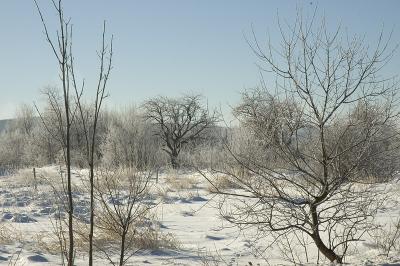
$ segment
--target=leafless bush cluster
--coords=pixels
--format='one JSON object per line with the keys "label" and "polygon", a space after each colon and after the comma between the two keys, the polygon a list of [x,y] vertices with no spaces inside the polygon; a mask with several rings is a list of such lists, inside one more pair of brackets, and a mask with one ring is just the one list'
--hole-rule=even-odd
{"label": "leafless bush cluster", "polygon": [[[135,246],[135,239],[139,234],[137,228],[137,224],[145,220],[152,205],[147,205],[142,202],[148,195],[148,190],[149,180],[151,173],[147,172],[142,173],[131,170],[116,170],[112,172],[103,172],[98,174],[96,178],[96,197],[100,204],[101,209],[97,218],[96,227],[100,228],[102,233],[110,236],[115,235],[119,238],[115,240],[119,243],[119,249],[120,253],[119,260],[119,265],[123,265],[130,256],[134,254],[133,250],[138,249]],[[98,248],[110,258],[108,245],[97,245]]]}
{"label": "leafless bush cluster", "polygon": [[398,217],[395,221],[391,221],[390,223],[385,226],[381,225],[375,230],[371,232],[370,233],[370,234],[378,247],[387,258],[391,252],[400,252],[400,220]]}
{"label": "leafless bush cluster", "polygon": [[109,123],[106,137],[104,141],[101,145],[103,163],[106,165],[111,165],[119,167],[125,167],[130,168],[135,167],[142,169],[150,165],[157,166],[161,166],[165,164],[163,156],[160,156],[160,143],[153,132],[153,125],[147,122],[138,109],[139,108],[131,107],[123,111],[112,114]]}
{"label": "leafless bush cluster", "polygon": [[41,140],[40,132],[38,129],[38,121],[35,117],[35,113],[33,107],[23,104],[16,109],[16,118],[7,124],[7,128],[0,135],[0,168],[7,168],[16,169],[30,166],[43,159],[46,153],[42,153],[36,144],[37,140]]}
{"label": "leafless bush cluster", "polygon": [[[145,201],[150,198],[149,189],[149,184],[151,175],[151,171],[140,171],[123,168],[125,169],[106,170],[98,172],[96,176],[95,191],[96,199],[98,202],[98,213],[95,223],[96,228],[95,239],[95,248],[104,254],[109,261],[113,264],[124,265],[132,255],[133,256],[138,250],[168,248],[177,248],[177,242],[171,234],[163,234],[158,226],[158,222],[150,210],[156,206]],[[116,253],[119,259],[115,261],[114,256]]]}

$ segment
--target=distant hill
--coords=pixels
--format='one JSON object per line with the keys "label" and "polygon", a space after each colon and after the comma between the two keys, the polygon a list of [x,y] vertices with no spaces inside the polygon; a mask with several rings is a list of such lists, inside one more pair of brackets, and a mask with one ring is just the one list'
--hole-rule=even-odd
{"label": "distant hill", "polygon": [[9,124],[11,123],[12,119],[3,119],[5,120],[0,120],[0,133],[4,132]]}

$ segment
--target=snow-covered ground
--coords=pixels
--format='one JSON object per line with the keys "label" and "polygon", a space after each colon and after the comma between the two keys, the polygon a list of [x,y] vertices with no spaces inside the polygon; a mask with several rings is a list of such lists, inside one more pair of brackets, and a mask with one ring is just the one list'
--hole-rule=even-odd
{"label": "snow-covered ground", "polygon": [[[178,248],[174,250],[168,249],[140,251],[130,259],[128,265],[287,265],[293,264],[285,261],[273,247],[265,252],[265,259],[255,256],[254,244],[251,231],[242,232],[219,218],[217,207],[218,203],[217,197],[209,192],[209,183],[197,173],[190,173],[170,174],[166,173],[160,175],[159,182],[152,184],[152,192],[155,196],[151,199],[157,206],[153,209],[159,222],[159,230],[164,234],[171,233],[178,243]],[[37,169],[37,190],[30,169],[21,171],[15,175],[0,177],[0,219],[0,265],[60,265],[60,256],[49,251],[48,242],[55,237],[53,231],[55,221],[58,213],[54,207],[56,202],[52,187],[48,185],[48,181],[60,184],[57,166],[52,166],[44,168]],[[400,255],[394,252],[384,257],[373,239],[367,239],[352,248],[349,255],[346,259],[346,263],[350,265],[380,265],[393,266],[400,265]],[[383,224],[388,223],[400,216],[400,197],[395,197],[388,203],[388,207],[379,214],[378,221]],[[74,193],[76,215],[83,220],[88,219],[89,209],[89,196],[81,191]],[[87,265],[87,258],[84,254],[77,252],[76,265]],[[109,265],[106,259],[96,256],[95,265]],[[395,192],[400,192],[400,183],[394,182],[388,186]],[[80,179],[74,174],[75,183],[79,188]],[[262,241],[256,245],[262,245]]]}

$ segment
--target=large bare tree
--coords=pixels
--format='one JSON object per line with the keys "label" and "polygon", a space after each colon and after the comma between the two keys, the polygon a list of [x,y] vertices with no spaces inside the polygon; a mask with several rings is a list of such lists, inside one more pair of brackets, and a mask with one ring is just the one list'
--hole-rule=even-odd
{"label": "large bare tree", "polygon": [[206,129],[214,126],[218,119],[216,112],[209,112],[208,108],[202,105],[200,95],[190,95],[179,98],[157,97],[145,102],[143,106],[145,110],[145,117],[156,124],[158,128],[158,132],[157,134],[162,140],[165,145],[163,149],[170,157],[171,164],[174,169],[179,167],[178,156],[183,146],[190,142],[200,139],[203,136]]}
{"label": "large bare tree", "polygon": [[[383,77],[381,71],[391,58],[393,50],[389,49],[389,39],[380,34],[373,50],[360,38],[343,35],[340,28],[330,33],[323,20],[319,28],[312,19],[309,23],[298,17],[294,25],[280,26],[282,40],[277,46],[268,42],[266,47],[262,46],[254,33],[249,43],[259,62],[262,73],[266,73],[261,88],[244,92],[241,103],[233,110],[247,134],[240,142],[227,144],[229,157],[224,168],[215,171],[224,173],[243,190],[233,191],[216,188],[216,191],[226,197],[221,206],[222,217],[235,224],[245,227],[255,227],[261,237],[274,236],[275,240],[308,238],[322,255],[330,261],[342,262],[352,242],[361,240],[364,234],[373,224],[373,220],[382,200],[379,188],[365,181],[388,179],[399,169],[398,159],[399,151],[397,85],[392,79]],[[376,171],[377,166],[370,163],[377,160],[384,172]],[[230,209],[222,206],[232,201]],[[268,77],[274,80],[270,85]]]}

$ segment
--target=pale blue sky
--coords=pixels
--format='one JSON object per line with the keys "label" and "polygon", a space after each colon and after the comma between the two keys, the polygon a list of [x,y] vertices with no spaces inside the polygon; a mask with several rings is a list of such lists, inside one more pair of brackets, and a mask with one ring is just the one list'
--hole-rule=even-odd
{"label": "pale blue sky", "polygon": [[[109,85],[111,97],[107,100],[109,106],[140,103],[147,98],[159,95],[177,96],[185,92],[198,92],[206,96],[210,106],[222,106],[225,111],[239,100],[239,92],[245,88],[257,86],[259,82],[259,73],[255,65],[256,59],[244,39],[243,34],[250,34],[252,25],[262,40],[268,30],[274,43],[278,41],[276,18],[277,12],[281,18],[293,21],[296,15],[296,7],[302,7],[304,13],[311,13],[318,6],[318,16],[325,15],[329,24],[334,26],[340,23],[352,33],[366,34],[366,40],[373,44],[383,24],[386,31],[394,30],[392,44],[400,43],[400,1],[393,0],[373,1],[360,0],[356,1],[309,1],[278,0],[274,1],[158,0],[113,0],[64,0],[66,15],[72,18],[74,26],[74,51],[79,75],[87,78],[87,95],[92,91],[98,66],[95,51],[99,45],[102,21],[107,20],[108,32],[114,34],[114,66]],[[12,117],[16,106],[21,102],[29,103],[41,101],[40,89],[48,85],[58,85],[56,62],[44,38],[41,24],[32,0],[0,0],[0,119]],[[49,24],[50,32],[54,33],[56,22],[55,12],[51,8],[50,0],[37,0]],[[399,50],[386,70],[388,75],[400,73],[400,52]]]}

